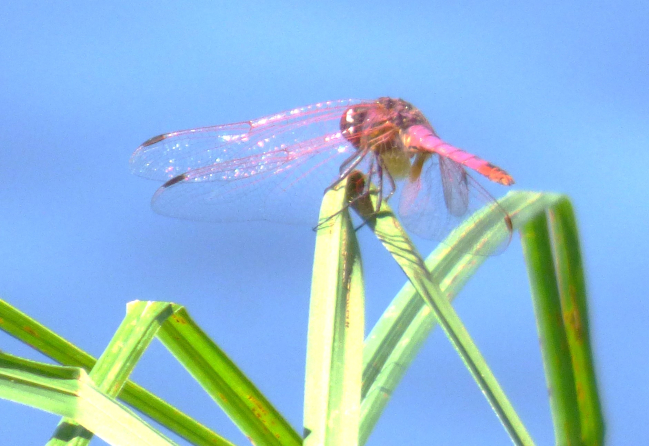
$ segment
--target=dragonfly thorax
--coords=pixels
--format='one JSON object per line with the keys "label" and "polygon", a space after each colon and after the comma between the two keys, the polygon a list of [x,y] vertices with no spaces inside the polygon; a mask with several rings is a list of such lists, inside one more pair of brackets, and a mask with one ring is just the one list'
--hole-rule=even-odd
{"label": "dragonfly thorax", "polygon": [[381,159],[381,163],[388,171],[393,178],[403,178],[408,175],[411,166],[410,161],[412,154],[404,144],[400,136],[404,130],[414,125],[429,125],[427,120],[419,110],[405,100],[382,97],[371,103],[360,104],[347,109],[341,118],[340,125],[341,132],[345,137],[358,151],[372,153]]}

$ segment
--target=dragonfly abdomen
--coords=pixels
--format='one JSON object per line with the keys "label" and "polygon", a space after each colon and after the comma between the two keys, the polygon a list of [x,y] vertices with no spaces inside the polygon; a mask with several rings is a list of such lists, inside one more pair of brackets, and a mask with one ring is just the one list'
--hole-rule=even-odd
{"label": "dragonfly abdomen", "polygon": [[469,153],[444,142],[427,126],[419,125],[415,125],[408,128],[402,137],[404,144],[414,150],[438,154],[470,168],[485,176],[490,180],[505,185],[510,185],[514,183],[513,178],[505,171],[489,162]]}

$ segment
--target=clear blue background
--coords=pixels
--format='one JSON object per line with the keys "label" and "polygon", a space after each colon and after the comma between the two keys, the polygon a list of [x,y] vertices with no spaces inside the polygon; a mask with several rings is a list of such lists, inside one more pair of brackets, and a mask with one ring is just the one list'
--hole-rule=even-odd
{"label": "clear blue background", "polygon": [[[128,157],[142,141],[161,132],[250,119],[313,102],[350,97],[401,96],[422,109],[444,139],[502,166],[517,179],[516,189],[564,192],[574,200],[582,235],[590,298],[593,340],[606,415],[609,445],[649,443],[646,418],[649,384],[647,273],[649,66],[648,2],[452,2],[209,2],[2,2],[0,13],[0,296],[98,357],[122,319],[128,300],[170,300],[184,304],[208,334],[219,343],[301,432],[305,345],[314,236],[310,228],[264,223],[219,225],[176,220],[153,214],[148,201],[158,185],[129,174]],[[534,319],[520,244],[516,235],[507,252],[489,260],[464,290],[455,304],[538,445],[554,443]],[[509,444],[508,437],[443,334],[434,333],[394,396],[369,445]],[[157,342],[134,372],[135,379],[240,445],[248,442]],[[371,326],[406,279],[367,229],[360,232],[367,287],[367,326]],[[56,416],[0,401],[3,437],[10,444],[44,444],[58,421]],[[0,348],[15,353],[30,354],[5,335]],[[435,245],[423,241],[419,249],[427,254]]]}

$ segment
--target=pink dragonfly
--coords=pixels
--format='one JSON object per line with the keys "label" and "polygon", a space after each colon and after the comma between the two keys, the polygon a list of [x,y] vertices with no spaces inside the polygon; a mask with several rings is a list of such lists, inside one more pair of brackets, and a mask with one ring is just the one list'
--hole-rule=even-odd
{"label": "pink dragonfly", "polygon": [[[153,196],[152,205],[156,212],[176,217],[219,222],[261,220],[314,223],[323,191],[358,170],[368,175],[367,185],[373,184],[383,201],[399,191],[399,215],[406,228],[417,235],[441,241],[454,228],[485,204],[497,212],[496,229],[511,234],[511,219],[490,195],[465,171],[467,167],[502,185],[514,184],[513,178],[503,170],[486,161],[443,142],[420,111],[405,100],[383,97],[376,100],[342,100],[319,103],[250,121],[166,133],[147,140],[135,151],[130,160],[131,170],[140,176],[165,182]],[[482,255],[493,253],[499,247],[480,245],[471,249],[471,253]]]}

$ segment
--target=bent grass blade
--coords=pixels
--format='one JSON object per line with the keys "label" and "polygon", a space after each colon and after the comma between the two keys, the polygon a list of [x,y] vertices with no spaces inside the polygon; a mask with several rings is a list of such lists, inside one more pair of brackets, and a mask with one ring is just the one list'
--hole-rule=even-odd
{"label": "bent grass blade", "polygon": [[[316,384],[306,385],[305,426],[318,426],[310,431],[327,439],[343,438],[364,443],[394,388],[435,323],[430,307],[419,297],[418,290],[429,294],[428,300],[444,318],[448,331],[456,330],[455,322],[439,302],[452,299],[485,258],[469,256],[451,247],[466,240],[473,247],[477,241],[473,237],[485,237],[468,228],[459,228],[425,261],[433,284],[427,282],[428,274],[416,252],[409,245],[390,214],[383,211],[371,225],[418,285],[406,284],[371,333],[365,345],[362,394],[359,379],[359,367],[352,352],[358,352],[357,333],[362,328],[362,281],[356,242],[352,236],[343,244],[340,237],[329,237],[340,248],[319,250],[315,261],[327,263],[326,254],[346,254],[326,267],[319,265],[314,271],[338,271],[336,277],[346,278],[332,289],[338,301],[346,300],[348,313],[343,317],[340,309],[327,310],[330,318],[352,322],[356,330],[330,329],[328,344],[321,340],[319,345],[329,345],[330,352],[311,364],[323,379],[311,380]],[[514,229],[523,228],[531,236],[523,238],[527,254],[534,299],[541,294],[547,283],[537,283],[532,275],[554,262],[560,306],[553,306],[562,312],[563,332],[556,342],[544,342],[542,346],[549,387],[560,394],[551,405],[558,443],[566,443],[579,436],[585,444],[602,444],[604,432],[603,418],[597,389],[589,337],[585,287],[574,214],[568,200],[561,195],[513,192],[499,203],[512,217]],[[173,318],[163,324],[163,331],[173,352],[199,374],[212,367],[202,380],[219,384],[219,380],[243,383],[243,392],[234,392],[232,413],[241,417],[239,425],[252,424],[252,429],[264,436],[268,425],[284,421],[263,398],[250,390],[243,375],[195,325],[181,307],[173,305]],[[91,369],[96,362],[92,357],[4,302],[0,300],[0,328],[59,362]],[[180,435],[197,444],[231,444],[211,431],[135,384],[126,381],[120,397]],[[499,404],[496,410],[517,443],[528,444],[522,424],[500,399],[498,388],[487,396]],[[530,241],[539,241],[539,232],[530,221],[549,209],[552,255],[548,256],[548,243],[544,241],[546,255],[540,256]],[[287,423],[273,433],[279,444],[300,444],[300,438]],[[118,391],[129,372],[106,363],[107,369],[117,373],[108,388]],[[552,373],[553,362],[561,362],[560,367],[572,367],[572,373]],[[314,274],[314,291],[328,283],[325,274],[319,280]],[[349,221],[345,211],[331,220],[332,225]],[[137,358],[139,348],[135,342],[132,349],[133,355],[121,360],[126,364]],[[216,401],[223,395],[216,384],[208,384]],[[460,351],[474,363],[476,355],[466,346]],[[357,394],[363,398],[360,410],[360,436],[359,429]],[[467,344],[461,333],[455,333],[455,342]],[[265,414],[256,426],[251,414]],[[334,344],[341,343],[349,350],[334,351]],[[339,423],[336,428],[328,432],[327,421]],[[550,314],[541,304],[535,304],[539,313]],[[74,415],[70,408],[58,413],[64,416]],[[221,362],[222,370],[205,363]],[[56,402],[58,397],[51,393],[49,401]],[[149,334],[139,339],[146,344]],[[544,265],[533,264],[541,258]],[[200,360],[191,360],[198,353]],[[334,229],[342,234],[347,230]]]}
{"label": "bent grass blade", "polygon": [[[365,344],[364,361],[361,444],[367,439],[389,400],[390,396],[431,331],[437,323],[429,308],[411,283],[407,282],[393,300],[368,336]],[[482,256],[465,255],[465,251],[450,248],[464,239],[469,246],[475,246],[483,234],[460,227],[432,252],[425,261],[426,267],[433,281],[439,284],[442,292],[449,301],[453,300],[467,281],[487,258]],[[518,229],[523,222],[536,212],[540,212],[553,202],[544,194],[514,192],[507,195],[499,204],[512,216],[513,229]]]}
{"label": "bent grass blade", "polygon": [[562,199],[557,205],[550,209],[550,232],[552,237],[562,311],[572,361],[579,408],[582,440],[584,444],[599,445],[604,444],[605,425],[597,385],[592,347],[590,341],[590,331],[588,317],[587,295],[581,251],[575,214],[572,205],[568,199]]}
{"label": "bent grass blade", "polygon": [[[89,354],[1,299],[0,301],[0,328],[9,334],[33,348],[37,351],[65,366],[81,367],[87,371],[92,369],[97,360]],[[197,445],[231,444],[211,430],[157,396],[131,381],[127,381],[119,396],[120,399],[178,435]]]}
{"label": "bent grass blade", "polygon": [[173,304],[173,315],[164,322],[157,336],[163,343],[241,430],[254,444],[294,446],[301,445],[301,438],[293,428],[244,374],[210,338],[196,324],[182,306]]}
{"label": "bent grass blade", "polygon": [[[579,398],[582,432],[585,444],[602,444],[603,434],[603,418],[596,385],[592,355],[589,344],[585,289],[574,214],[567,198],[558,194],[523,192],[511,192],[498,203],[511,215],[514,229],[520,229],[537,216],[549,210],[551,215],[561,212],[561,217],[553,218],[552,222],[562,222],[564,235],[555,235],[553,245],[558,252],[567,249],[570,254],[564,256],[563,266],[557,259],[558,274],[564,290],[572,289],[570,297],[580,303],[577,311],[572,311],[565,303],[563,310],[569,336],[572,331],[579,334],[579,342],[574,342],[569,351],[553,352],[562,355],[565,360],[577,362],[573,367],[580,391]],[[371,332],[366,341],[364,359],[361,445],[366,441],[387,403],[391,394],[430,332],[436,325],[436,320],[411,283],[406,283]],[[460,227],[427,258],[426,266],[433,281],[440,284],[441,292],[451,301],[486,258],[462,254],[462,250],[450,249],[465,237],[469,246],[473,246],[482,234]],[[566,285],[574,282],[578,284],[571,288]],[[557,441],[560,442],[561,434],[557,431]],[[553,227],[553,235],[560,232]],[[553,348],[543,344],[542,349]]]}
{"label": "bent grass blade", "polygon": [[372,194],[366,197],[367,201],[372,200],[371,206],[368,204],[356,207],[378,238],[393,256],[419,294],[427,304],[478,384],[515,444],[532,445],[533,441],[473,341],[449,302],[442,293],[438,284],[432,280],[424,262],[387,205],[383,203],[381,213],[373,215],[367,212],[368,209],[376,209],[376,197]]}
{"label": "bent grass blade", "polygon": [[[171,313],[171,308],[169,304],[161,303],[133,302],[128,305],[126,316],[107,347],[88,375],[99,391],[104,393],[109,399],[117,397],[135,366],[150,343],[154,338],[161,324]],[[88,445],[94,434],[73,419],[64,418],[59,424],[48,445]]]}
{"label": "bent grass blade", "polygon": [[[162,313],[155,320],[157,324],[162,316],[169,316],[161,326],[157,334],[162,341],[200,383],[212,397],[244,432],[250,438],[258,444],[298,445],[302,442],[299,436],[278,412],[227,357],[200,329],[180,306],[162,302],[138,302],[129,305],[129,315],[153,306]],[[119,396],[144,413],[157,415],[156,421],[197,445],[231,445],[231,443],[152,394],[128,381]],[[95,359],[4,302],[0,302],[0,319],[3,329],[27,343],[39,346],[39,350],[58,361],[83,361],[89,370],[94,366]],[[134,330],[149,334],[148,327],[153,323],[149,320],[145,325]],[[114,371],[115,376],[123,374],[120,370]],[[222,395],[228,395],[230,399],[224,400]],[[136,358],[132,355],[126,355],[131,360]],[[133,345],[143,345],[138,341]]]}
{"label": "bent grass blade", "polygon": [[586,290],[575,216],[570,201],[561,198],[549,211],[549,219],[543,213],[530,221],[522,231],[523,246],[526,259],[541,342],[555,433],[558,444],[578,444],[601,445],[604,441],[604,420],[597,388],[593,356],[590,341]]}
{"label": "bent grass blade", "polygon": [[541,213],[525,225],[521,232],[525,259],[529,266],[528,271],[540,340],[542,347],[542,354],[549,394],[550,404],[557,444],[579,444],[581,440],[579,413],[574,376],[570,356],[562,355],[562,351],[569,351],[565,327],[562,323],[562,314],[551,244],[547,223],[546,213]]}
{"label": "bent grass blade", "polygon": [[[111,445],[126,446],[136,444],[150,446],[171,446],[175,444],[147,424],[123,405],[112,398],[96,386],[84,369],[76,367],[58,366],[27,360],[0,352],[0,397],[75,420]],[[75,444],[74,440],[64,444]]]}

